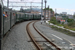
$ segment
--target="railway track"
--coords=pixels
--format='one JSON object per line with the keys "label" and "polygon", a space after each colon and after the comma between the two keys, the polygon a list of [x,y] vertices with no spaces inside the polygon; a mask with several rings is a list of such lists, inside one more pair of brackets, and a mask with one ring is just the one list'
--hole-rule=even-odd
{"label": "railway track", "polygon": [[[36,22],[38,21],[33,22],[35,21],[33,21],[27,24],[27,28],[26,26],[27,32],[28,34],[31,39],[31,40],[35,46],[36,46],[37,50],[49,50],[47,49],[52,50],[62,50],[59,48],[54,44],[46,37],[36,29],[35,25],[34,27],[35,22]],[[33,23],[32,25],[33,27],[39,35],[39,37],[40,35],[43,40],[44,38],[44,41],[40,40],[42,41],[37,41],[35,37],[36,37],[36,35],[34,36],[29,27],[29,26],[32,22]],[[41,45],[42,42],[43,45]],[[40,42],[41,42],[41,43],[40,44]]]}

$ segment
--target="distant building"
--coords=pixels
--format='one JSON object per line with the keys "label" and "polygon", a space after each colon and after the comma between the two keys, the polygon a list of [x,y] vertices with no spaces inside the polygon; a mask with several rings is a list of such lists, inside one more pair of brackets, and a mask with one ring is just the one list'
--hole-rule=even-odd
{"label": "distant building", "polygon": [[54,17],[54,12],[49,11],[51,10],[46,10],[46,18],[45,15],[45,10],[43,10],[43,15],[45,18],[46,19],[51,19],[49,18]]}
{"label": "distant building", "polygon": [[63,12],[60,14],[64,15],[67,15],[67,12]]}
{"label": "distant building", "polygon": [[37,11],[26,11],[25,13],[37,14],[41,14],[41,12]]}
{"label": "distant building", "polygon": [[74,14],[75,16],[75,11]]}
{"label": "distant building", "polygon": [[74,19],[73,15],[68,15],[69,20],[70,19]]}
{"label": "distant building", "polygon": [[31,11],[32,14],[41,14],[41,12],[37,11]]}
{"label": "distant building", "polygon": [[62,20],[62,16],[58,15],[56,15],[56,20],[58,21]]}

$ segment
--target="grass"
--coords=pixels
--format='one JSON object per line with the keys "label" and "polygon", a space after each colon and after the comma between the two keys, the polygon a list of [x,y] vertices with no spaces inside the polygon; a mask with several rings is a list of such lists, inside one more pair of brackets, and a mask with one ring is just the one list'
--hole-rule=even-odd
{"label": "grass", "polygon": [[51,26],[51,28],[55,30],[63,33],[70,36],[75,36],[75,33],[69,31],[65,29],[54,27],[56,26]]}
{"label": "grass", "polygon": [[59,26],[64,26],[61,24],[56,24]]}
{"label": "grass", "polygon": [[65,28],[75,31],[75,27],[67,26],[69,25],[64,25],[64,29]]}
{"label": "grass", "polygon": [[[60,26],[64,26],[62,27],[75,31],[75,27],[70,27],[72,26],[65,25],[58,23],[54,25]],[[50,23],[52,22],[48,21],[50,25]]]}
{"label": "grass", "polygon": [[74,31],[75,31],[75,28],[70,29]]}

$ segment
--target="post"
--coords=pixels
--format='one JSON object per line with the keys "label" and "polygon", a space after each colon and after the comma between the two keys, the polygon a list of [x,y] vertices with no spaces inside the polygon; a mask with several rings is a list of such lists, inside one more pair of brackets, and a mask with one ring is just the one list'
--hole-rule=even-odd
{"label": "post", "polygon": [[30,12],[32,12],[32,2],[29,4],[31,5],[30,8]]}
{"label": "post", "polygon": [[[44,21],[46,18],[46,5],[47,1],[45,0],[45,12],[44,16],[45,14]],[[46,22],[45,20],[44,22]]]}
{"label": "post", "polygon": [[50,15],[49,11],[50,13],[49,7],[48,5],[48,14],[49,20],[50,18],[49,13]]}
{"label": "post", "polygon": [[41,5],[41,19],[42,21],[43,9],[43,0],[42,0]]}
{"label": "post", "polygon": [[9,9],[9,0],[7,0],[7,6]]}
{"label": "post", "polygon": [[55,8],[55,16],[57,20],[57,15],[56,17],[57,11],[56,13],[57,10]]}

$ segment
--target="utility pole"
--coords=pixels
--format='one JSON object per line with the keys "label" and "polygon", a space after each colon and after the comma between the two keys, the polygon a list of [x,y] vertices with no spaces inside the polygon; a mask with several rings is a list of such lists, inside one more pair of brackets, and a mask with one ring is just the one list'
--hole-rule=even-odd
{"label": "utility pole", "polygon": [[57,9],[55,9],[55,17],[56,15],[57,11],[56,13]]}
{"label": "utility pole", "polygon": [[7,0],[7,6],[9,9],[9,0]]}
{"label": "utility pole", "polygon": [[49,13],[50,15],[49,11],[50,13],[49,7],[48,5],[48,14],[49,20],[50,18]]}
{"label": "utility pole", "polygon": [[55,9],[55,16],[57,20],[57,15],[56,17],[57,11],[56,13],[57,9]]}
{"label": "utility pole", "polygon": [[[45,14],[44,21],[46,18],[46,5],[47,1],[45,0]],[[44,22],[46,22],[45,20]]]}
{"label": "utility pole", "polygon": [[32,12],[32,2],[29,4],[31,4],[30,8],[30,12]]}
{"label": "utility pole", "polygon": [[41,19],[42,21],[43,9],[43,0],[41,2]]}

